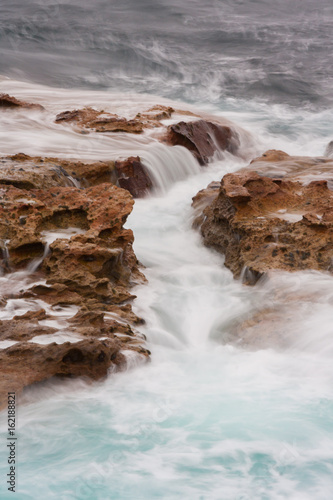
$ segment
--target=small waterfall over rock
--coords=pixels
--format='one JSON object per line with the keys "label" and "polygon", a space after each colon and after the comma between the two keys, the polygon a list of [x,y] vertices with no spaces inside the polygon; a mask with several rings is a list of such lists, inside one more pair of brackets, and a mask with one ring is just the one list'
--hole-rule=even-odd
{"label": "small waterfall over rock", "polygon": [[176,182],[184,179],[194,174],[198,174],[200,171],[200,166],[191,153],[185,148],[181,146],[175,146],[171,147],[163,144],[154,143],[150,148],[142,152],[141,156],[143,164],[146,167],[153,182],[156,187],[164,192],[172,186]]}

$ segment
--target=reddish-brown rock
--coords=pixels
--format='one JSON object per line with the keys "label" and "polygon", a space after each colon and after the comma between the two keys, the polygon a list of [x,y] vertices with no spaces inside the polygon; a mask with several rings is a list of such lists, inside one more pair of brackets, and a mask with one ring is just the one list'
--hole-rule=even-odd
{"label": "reddish-brown rock", "polygon": [[142,163],[139,157],[129,157],[127,160],[115,162],[115,167],[118,179],[119,186],[127,190],[136,198],[143,197],[150,191],[153,186],[152,182],[146,169]]}
{"label": "reddish-brown rock", "polygon": [[[129,192],[108,183],[88,188],[84,190],[71,187],[55,187],[25,190],[6,184],[0,185],[0,242],[6,245],[0,264],[5,273],[30,268],[30,272],[19,286],[13,287],[8,279],[9,287],[3,286],[0,307],[5,307],[8,299],[23,299],[32,304],[33,309],[23,315],[0,321],[0,340],[14,340],[20,343],[0,352],[0,358],[4,368],[0,370],[0,393],[5,394],[11,373],[15,370],[12,379],[17,390],[33,382],[46,379],[54,375],[88,376],[94,378],[105,375],[111,358],[95,364],[95,356],[104,350],[105,337],[114,341],[118,338],[117,349],[132,349],[147,359],[150,353],[142,346],[144,339],[134,328],[144,321],[134,314],[130,303],[134,297],[131,292],[131,286],[145,279],[139,269],[137,260],[132,247],[133,231],[122,228],[134,202]],[[81,362],[73,368],[69,362],[67,372],[62,361],[64,356],[76,349],[78,344],[68,345],[65,353],[62,346],[36,346],[22,343],[40,335],[48,335],[52,342],[52,335],[63,330],[69,336],[91,339],[95,342],[83,344],[84,354]],[[66,319],[60,325],[57,317],[74,305],[72,318],[65,314]],[[50,312],[41,309],[36,310],[41,299]],[[46,244],[54,232],[54,240],[48,248]],[[46,363],[52,356],[54,352],[54,363]],[[24,361],[27,365],[23,368],[18,365]],[[36,279],[46,281],[35,284]]]}
{"label": "reddish-brown rock", "polygon": [[74,123],[87,129],[91,129],[97,132],[119,132],[136,133],[134,134],[142,133],[144,126],[141,121],[136,119],[130,120],[117,116],[119,115],[96,110],[90,107],[82,109],[62,112],[56,116],[56,123],[64,123],[62,122]]}
{"label": "reddish-brown rock", "polygon": [[230,127],[211,122],[204,120],[196,120],[198,121],[182,122],[169,126],[166,141],[172,145],[180,145],[185,147],[190,150],[197,159],[201,165],[206,165],[216,152],[221,151],[228,151],[234,154],[237,150],[239,145],[239,140],[236,134]]}
{"label": "reddish-brown rock", "polygon": [[0,108],[13,109],[20,108],[33,109],[40,110],[44,110],[43,106],[39,104],[28,103],[24,101],[19,100],[16,98],[7,94],[2,93],[1,95],[0,93]]}
{"label": "reddish-brown rock", "polygon": [[[333,178],[333,160],[299,157],[289,157],[286,153],[271,151],[251,163],[250,167],[224,176],[218,194],[209,206],[204,209],[204,220],[200,228],[206,245],[211,246],[225,254],[225,264],[238,278],[244,269],[244,282],[253,283],[264,273],[271,269],[282,269],[290,271],[305,269],[323,270],[333,272],[333,194],[328,185],[328,181]],[[313,181],[313,175],[322,180]]]}
{"label": "reddish-brown rock", "polygon": [[116,183],[117,179],[114,161],[82,162],[49,157],[34,157],[21,153],[15,155],[0,157],[0,184],[5,184],[12,185],[16,187],[29,190],[34,188],[45,189],[56,186],[72,186],[78,183],[85,187],[93,186],[102,183],[109,182]]}
{"label": "reddish-brown rock", "polygon": [[106,376],[111,364],[117,371],[126,365],[125,357],[121,352],[121,343],[116,340],[106,339],[102,341],[95,339],[89,339],[74,343],[66,342],[62,344],[51,343],[46,345],[42,345],[26,342],[22,342],[0,351],[0,364],[1,368],[0,381],[0,408],[5,405],[8,392],[15,392],[18,396],[23,388],[34,383],[46,380],[52,377],[85,377],[96,380]]}

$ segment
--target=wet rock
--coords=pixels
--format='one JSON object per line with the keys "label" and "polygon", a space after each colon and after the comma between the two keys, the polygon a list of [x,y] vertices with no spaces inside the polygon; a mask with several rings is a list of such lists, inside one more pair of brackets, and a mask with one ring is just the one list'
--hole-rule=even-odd
{"label": "wet rock", "polygon": [[89,107],[77,110],[62,112],[56,116],[55,123],[63,123],[65,122],[74,124],[85,129],[90,129],[100,133],[111,132],[122,132],[134,134],[139,134],[148,128],[161,127],[160,121],[169,118],[174,111],[173,108],[162,106],[156,106],[143,113],[139,113],[132,119],[127,119],[116,114],[103,111],[99,111]]}
{"label": "wet rock", "polygon": [[328,184],[333,177],[333,162],[322,158],[291,157],[284,152],[270,151],[251,163],[249,167],[223,177],[219,192],[210,204],[204,209],[201,230],[205,244],[225,254],[225,265],[230,268],[236,278],[242,276],[246,283],[253,284],[265,273],[272,269],[282,269],[290,271],[305,269],[312,269],[332,272],[333,244],[333,193]]}
{"label": "wet rock", "polygon": [[66,342],[59,345],[55,343],[43,345],[22,342],[0,351],[1,376],[0,381],[0,405],[4,408],[8,391],[14,391],[18,395],[23,388],[34,383],[46,380],[52,377],[86,377],[96,381],[106,376],[110,367],[119,370],[127,364],[125,358],[121,351],[121,343],[116,340],[106,339],[102,341],[95,339],[89,339],[74,343]]}
{"label": "wet rock", "polygon": [[[27,316],[23,314],[21,319],[19,316],[13,318],[13,320],[4,320],[0,321],[0,341],[6,340],[19,341],[26,341],[40,335],[50,335],[55,334],[57,330],[51,327],[39,325],[38,320]],[[26,316],[24,319],[23,316]]]}
{"label": "wet rock", "polygon": [[147,170],[141,162],[140,157],[130,157],[126,160],[122,161],[116,161],[115,166],[116,171],[118,179],[119,186],[123,188],[128,190],[135,198],[143,197],[150,191],[153,186],[152,182],[150,178]]}
{"label": "wet rock", "polygon": [[69,175],[58,162],[41,162],[39,158],[33,158],[21,153],[13,156],[3,157],[0,158],[0,184],[12,185],[18,188],[30,190],[36,188],[42,188],[47,189],[54,186],[69,186],[73,185]]}
{"label": "wet rock", "polygon": [[13,109],[21,108],[30,109],[43,110],[45,109],[42,105],[38,104],[28,103],[24,101],[19,100],[16,98],[7,94],[2,93],[1,95],[0,93],[0,108]]}
{"label": "wet rock", "polygon": [[207,164],[217,151],[227,151],[235,154],[239,146],[239,140],[236,134],[230,127],[211,122],[204,120],[196,120],[198,121],[180,122],[174,125],[169,125],[166,142],[172,145],[180,145],[185,147],[190,150],[197,159],[201,165]]}
{"label": "wet rock", "polygon": [[85,162],[64,160],[58,158],[32,157],[22,153],[11,156],[5,156],[0,158],[0,184],[5,184],[12,185],[16,187],[29,190],[34,188],[45,189],[56,186],[72,186],[80,184],[84,187],[97,185],[101,183],[108,182],[116,183],[117,179],[115,168],[115,163],[112,161]]}
{"label": "wet rock", "polygon": [[[118,346],[135,351],[145,360],[150,354],[143,346],[145,340],[134,328],[144,321],[132,312],[131,302],[135,297],[131,292],[132,286],[145,280],[133,250],[133,232],[123,227],[135,201],[127,191],[108,183],[81,190],[73,187],[52,187],[48,189],[20,189],[11,185],[0,185],[0,243],[6,246],[2,253],[2,268],[5,273],[30,268],[30,274],[24,274],[26,282],[12,290],[4,288],[6,295],[2,296],[1,308],[6,307],[7,299],[27,300],[31,307],[42,300],[51,312],[46,313],[45,309],[31,310],[24,314],[0,322],[0,340],[17,340],[14,351],[0,350],[0,358],[5,351],[13,358],[13,363],[8,365],[8,359],[3,357],[8,375],[21,360],[23,355],[31,359],[28,364],[32,370],[27,373],[22,369],[16,371],[13,380],[17,381],[15,387],[19,389],[28,384],[57,374],[78,376],[85,375],[96,379],[100,365],[94,366],[89,347],[79,370],[66,372],[58,362],[49,371],[36,369],[39,374],[37,379],[32,377],[33,366],[43,362],[43,355],[49,358],[48,347],[25,346],[21,344],[39,335],[49,335],[52,342],[52,335],[65,329],[66,336],[75,336],[94,340],[96,349],[103,349],[104,338],[113,339],[119,338]],[[68,311],[70,306],[75,306],[72,318],[65,314],[66,319],[60,324],[57,320],[62,310]],[[35,274],[41,282],[34,285]],[[103,364],[102,374],[106,373],[107,365]],[[23,216],[26,224],[20,224]],[[49,249],[45,241],[51,241]],[[61,353],[61,346],[55,348]]]}
{"label": "wet rock", "polygon": [[74,123],[79,126],[99,132],[119,132],[136,133],[134,134],[142,133],[144,126],[140,120],[132,119],[134,120],[127,120],[126,118],[122,118],[115,114],[107,113],[103,111],[99,111],[89,107],[83,109],[63,112],[57,115],[55,122],[60,123],[66,122],[69,123]]}
{"label": "wet rock", "polygon": [[201,226],[205,219],[204,211],[206,207],[210,205],[217,196],[219,192],[220,186],[220,182],[216,181],[212,181],[206,188],[199,191],[192,199],[192,206],[194,210],[195,215],[193,223],[193,227],[197,228]]}
{"label": "wet rock", "polygon": [[[21,153],[0,158],[0,185],[11,185],[21,189],[30,190],[35,188],[40,189],[47,189],[56,186],[75,186],[88,187],[107,182],[116,184],[127,190],[135,197],[143,197],[150,191],[153,185],[147,170],[141,162],[140,157],[130,157],[126,160],[90,162],[78,162],[55,158],[33,157]],[[21,219],[21,224],[25,225],[25,219]]]}

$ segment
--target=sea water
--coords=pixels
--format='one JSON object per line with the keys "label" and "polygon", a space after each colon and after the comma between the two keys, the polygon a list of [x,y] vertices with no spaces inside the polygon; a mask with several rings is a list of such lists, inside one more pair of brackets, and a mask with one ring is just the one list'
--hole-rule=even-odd
{"label": "sea water", "polygon": [[[168,1],[81,2],[41,1],[23,4],[4,3],[1,90],[46,106],[46,113],[5,113],[0,124],[1,154],[28,153],[98,160],[139,153],[150,170],[156,169],[156,190],[151,196],[137,201],[126,225],[135,232],[134,248],[149,283],[135,288],[134,310],[148,322],[140,328],[152,353],[151,363],[143,365],[127,352],[128,371],[110,375],[104,382],[88,384],[78,380],[42,383],[25,391],[22,405],[18,409],[18,456],[17,499],[103,500],[193,499],[198,500],[330,500],[333,496],[333,284],[331,275],[313,271],[271,273],[254,287],[242,286],[223,265],[223,256],[204,247],[199,234],[192,229],[191,197],[210,182],[247,164],[248,160],[272,147],[291,154],[322,155],[332,136],[332,4],[323,0],[314,6],[312,2],[224,1]],[[200,170],[185,149],[162,146],[146,133],[140,137],[80,135],[68,127],[53,124],[54,113],[87,105],[108,109],[129,117],[156,103],[215,114],[229,119],[249,132],[240,159],[227,154]],[[0,466],[3,478],[7,470],[5,441],[3,437]],[[2,479],[1,498],[13,498]],[[2,416],[2,436],[6,436],[5,412]],[[259,327],[250,320],[260,318]]]}

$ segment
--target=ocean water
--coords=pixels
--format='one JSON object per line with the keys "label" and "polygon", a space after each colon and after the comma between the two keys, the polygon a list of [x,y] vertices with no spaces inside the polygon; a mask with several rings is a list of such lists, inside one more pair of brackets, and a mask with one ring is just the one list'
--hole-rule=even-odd
{"label": "ocean water", "polygon": [[[203,247],[199,234],[192,230],[191,197],[210,182],[247,164],[248,160],[270,148],[282,149],[290,154],[322,155],[333,135],[332,84],[332,2],[243,0],[129,1],[42,0],[28,2],[3,0],[0,21],[0,91],[45,105],[47,113],[14,111],[0,117],[0,154],[26,153],[99,160],[139,153],[160,187],[149,197],[138,201],[126,225],[134,230],[136,254],[150,283],[136,288],[134,308],[148,322],[142,329],[152,354],[151,363],[143,366],[138,358],[127,353],[128,370],[99,383],[49,381],[26,390],[18,414],[18,473],[16,494],[8,493],[4,478],[7,471],[5,442],[6,414],[1,413],[0,499],[110,500],[190,499],[197,500],[329,500],[333,499],[333,282],[330,274],[311,271],[293,273],[273,272],[253,288],[242,286],[223,265],[223,256]],[[242,159],[220,154],[208,167],[200,170],[186,150],[160,145],[150,134],[134,137],[91,134],[84,136],[53,123],[54,113],[88,104],[129,116],[156,103],[209,113],[233,122],[242,135]],[[26,285],[31,279],[27,273],[3,275],[0,280],[1,289]],[[246,322],[256,315],[261,319],[261,328],[251,330]],[[11,304],[12,309],[1,313],[14,315],[28,304]]]}

